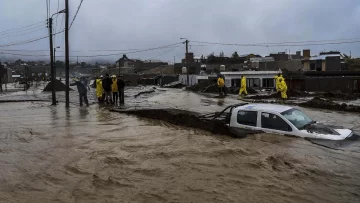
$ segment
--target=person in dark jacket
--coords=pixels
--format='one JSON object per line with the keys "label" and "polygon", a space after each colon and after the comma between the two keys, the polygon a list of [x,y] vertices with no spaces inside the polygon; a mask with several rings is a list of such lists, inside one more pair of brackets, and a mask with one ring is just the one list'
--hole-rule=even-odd
{"label": "person in dark jacket", "polygon": [[118,90],[119,92],[120,104],[124,104],[124,91],[125,83],[121,77],[122,76],[118,76],[117,83]]}
{"label": "person in dark jacket", "polygon": [[87,88],[81,81],[77,80],[75,82],[70,85],[76,85],[78,90],[80,103],[80,106],[83,106],[83,98],[84,100],[86,105],[89,106],[87,95]]}
{"label": "person in dark jacket", "polygon": [[108,105],[109,104],[109,100],[111,104],[113,103],[112,98],[112,83],[113,83],[111,78],[110,78],[109,74],[106,74],[105,78],[102,80],[102,84],[105,94],[105,99]]}

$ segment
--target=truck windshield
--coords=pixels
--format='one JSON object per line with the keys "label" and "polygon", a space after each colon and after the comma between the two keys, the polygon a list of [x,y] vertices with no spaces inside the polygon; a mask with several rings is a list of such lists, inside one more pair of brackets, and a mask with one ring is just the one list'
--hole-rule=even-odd
{"label": "truck windshield", "polygon": [[305,126],[309,124],[314,123],[314,121],[307,116],[302,112],[294,108],[293,108],[281,113],[284,117],[292,123],[297,129],[301,129]]}

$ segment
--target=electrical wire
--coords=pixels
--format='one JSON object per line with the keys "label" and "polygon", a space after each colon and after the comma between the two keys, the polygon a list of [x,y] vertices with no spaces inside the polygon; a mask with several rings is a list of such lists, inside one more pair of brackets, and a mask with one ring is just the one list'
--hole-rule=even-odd
{"label": "electrical wire", "polygon": [[[48,35],[46,36],[40,37],[26,40],[22,41],[13,42],[9,44],[0,44],[0,47],[6,47],[18,45],[26,44],[41,40],[49,37]],[[59,32],[58,32],[54,34],[52,35],[54,35],[64,32],[64,30]]]}
{"label": "electrical wire", "polygon": [[[321,45],[340,44],[356,43],[360,42],[360,40],[344,41],[335,41],[335,40],[332,42],[316,43],[298,44],[288,44],[284,43],[270,44],[248,44],[243,44],[225,43],[212,42],[196,41],[190,41],[194,43],[206,44],[217,45],[231,46],[235,46],[252,47],[270,47],[289,46],[312,46]],[[321,42],[320,40],[319,42]]]}
{"label": "electrical wire", "polygon": [[[29,25],[18,28],[13,28],[8,30],[0,31],[0,35],[6,35],[14,32],[23,31],[37,27],[39,27],[39,24],[44,23],[47,21],[42,21],[40,22]],[[35,26],[36,25],[38,26]]]}
{"label": "electrical wire", "polygon": [[151,59],[156,59],[156,58],[164,55],[175,50],[177,48],[181,46],[174,46],[176,47],[171,48],[168,50],[160,54],[150,58]]}
{"label": "electrical wire", "polygon": [[82,4],[83,0],[81,0],[81,1],[76,12],[72,21],[69,27],[69,31],[70,30],[77,16]]}
{"label": "electrical wire", "polygon": [[97,57],[108,56],[112,56],[124,54],[131,54],[144,52],[149,51],[160,49],[168,48],[171,47],[171,48],[175,46],[176,45],[182,44],[182,42],[180,43],[176,43],[168,45],[152,48],[145,49],[136,51],[128,52],[119,53],[111,54],[97,55],[81,56],[76,56],[79,57]]}
{"label": "electrical wire", "polygon": [[[60,24],[60,30],[63,24],[65,15],[62,15],[62,20]],[[56,36],[55,37],[56,42],[60,36],[61,35],[58,35]],[[65,28],[65,24],[63,29],[64,31]],[[56,46],[56,43],[55,44]]]}
{"label": "electrical wire", "polygon": [[[123,54],[128,54],[144,52],[154,50],[168,48],[172,48],[172,49],[165,51],[167,52],[162,53],[162,55],[167,53],[171,51],[180,46],[181,43],[176,43],[174,44],[166,45],[158,47],[145,49],[139,50],[137,51],[120,53],[103,55],[98,55],[80,56],[74,56],[76,55],[70,56],[71,58],[80,57],[78,58],[85,57],[92,57],[111,56]],[[24,56],[48,56],[50,55],[42,54],[27,54],[15,53],[1,52],[4,51],[36,51],[34,50],[0,50],[0,53],[3,54],[13,55]],[[25,43],[28,43],[40,40],[48,37],[49,36],[45,36],[43,37],[31,40],[29,40]],[[38,51],[44,51],[48,52],[50,50],[35,50]],[[62,31],[55,34],[58,34],[65,31],[64,30]],[[0,45],[0,47],[3,47],[5,45]],[[62,56],[57,56],[60,57],[64,57]]]}
{"label": "electrical wire", "polygon": [[1,39],[12,37],[21,36],[27,34],[34,33],[41,30],[44,30],[44,28],[40,28],[40,29],[33,30],[28,32],[22,33],[20,33],[16,35],[11,35],[3,37],[0,38]]}

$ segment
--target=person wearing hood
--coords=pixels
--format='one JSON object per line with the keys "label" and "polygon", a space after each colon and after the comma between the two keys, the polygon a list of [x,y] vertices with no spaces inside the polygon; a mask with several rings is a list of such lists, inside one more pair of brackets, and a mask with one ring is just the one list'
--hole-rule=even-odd
{"label": "person wearing hood", "polygon": [[245,94],[245,97],[248,93],[247,92],[246,82],[246,78],[245,76],[241,76],[241,86],[239,91],[239,95],[242,99],[243,98],[243,94]]}
{"label": "person wearing hood", "polygon": [[119,93],[120,104],[124,104],[124,92],[125,84],[124,80],[123,80],[121,75],[119,75],[117,81],[117,85]]}
{"label": "person wearing hood", "polygon": [[72,85],[76,85],[78,90],[79,96],[80,106],[83,106],[83,98],[84,100],[86,105],[89,106],[87,95],[87,89],[86,84],[85,86],[83,82],[82,82],[76,78],[75,80],[74,78],[74,83],[70,84]]}
{"label": "person wearing hood", "polygon": [[281,81],[279,80],[283,79],[283,76],[279,73],[278,75],[274,77],[276,81],[276,91],[279,92],[280,92],[280,85]]}
{"label": "person wearing hood", "polygon": [[118,88],[116,75],[112,75],[112,90],[113,100],[115,104],[116,105],[117,105],[119,96],[119,92]]}
{"label": "person wearing hood", "polygon": [[97,78],[95,82],[96,88],[96,94],[99,102],[102,102],[103,100],[103,93],[102,80],[102,76],[99,77],[101,78]]}
{"label": "person wearing hood", "polygon": [[113,103],[112,98],[112,84],[113,82],[109,75],[110,74],[106,74],[105,78],[102,81],[102,86],[104,90],[105,94],[105,99],[108,105],[110,102],[111,104]]}
{"label": "person wearing hood", "polygon": [[218,87],[219,91],[219,96],[222,96],[223,92],[226,96],[226,92],[224,90],[225,81],[224,80],[222,77],[218,77],[217,82]]}
{"label": "person wearing hood", "polygon": [[287,85],[284,78],[280,78],[280,84],[279,89],[281,93],[281,97],[283,101],[284,103],[287,98],[288,98],[286,93],[287,91]]}

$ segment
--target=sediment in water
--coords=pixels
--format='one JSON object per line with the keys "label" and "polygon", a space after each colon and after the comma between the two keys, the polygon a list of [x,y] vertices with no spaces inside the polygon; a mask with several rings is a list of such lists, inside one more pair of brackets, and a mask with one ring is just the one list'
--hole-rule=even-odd
{"label": "sediment in water", "polygon": [[198,113],[184,110],[176,109],[119,109],[113,108],[115,109],[110,109],[110,111],[129,114],[136,115],[142,117],[160,120],[166,121],[173,124],[188,127],[196,128],[212,132],[212,133],[219,134],[230,135],[230,136],[239,138],[244,137],[247,135],[261,133],[258,131],[248,130],[244,129],[238,130],[235,132],[229,129],[226,125],[225,121],[214,119],[205,119],[201,117],[202,115]]}

